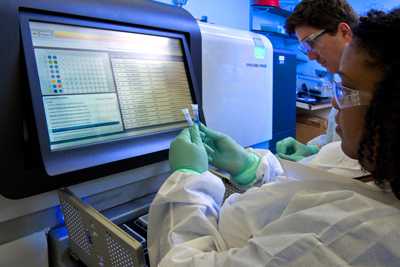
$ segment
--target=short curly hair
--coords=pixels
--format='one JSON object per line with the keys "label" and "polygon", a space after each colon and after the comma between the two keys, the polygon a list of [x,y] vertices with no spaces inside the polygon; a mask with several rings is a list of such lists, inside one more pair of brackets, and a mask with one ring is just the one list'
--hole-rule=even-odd
{"label": "short curly hair", "polygon": [[358,17],[356,13],[348,3],[346,0],[304,0],[295,7],[294,12],[290,15],[286,21],[285,27],[287,34],[294,34],[297,27],[306,25],[321,29],[325,29],[328,33],[335,34],[340,23],[343,22],[347,23],[351,28],[355,27],[358,21]]}
{"label": "short curly hair", "polygon": [[365,63],[370,67],[382,69],[383,77],[376,88],[371,104],[368,109],[365,120],[365,127],[358,152],[359,161],[362,166],[368,166],[372,167],[372,174],[376,184],[383,186],[390,183],[394,195],[400,199],[400,84],[400,47],[395,35],[400,33],[400,7],[387,13],[375,10],[371,10],[365,17],[361,17],[359,25],[353,29],[354,37],[352,43],[358,49],[367,53],[370,59]]}

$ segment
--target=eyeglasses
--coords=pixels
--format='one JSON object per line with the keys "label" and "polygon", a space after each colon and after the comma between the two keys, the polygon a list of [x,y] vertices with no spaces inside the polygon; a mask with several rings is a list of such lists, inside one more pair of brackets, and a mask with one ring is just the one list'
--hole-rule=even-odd
{"label": "eyeglasses", "polygon": [[324,29],[321,30],[311,34],[302,40],[300,41],[299,50],[306,55],[312,51],[314,51],[314,47],[316,42],[322,35],[326,33],[326,30]]}
{"label": "eyeglasses", "polygon": [[334,82],[333,85],[334,96],[339,109],[344,109],[356,106],[362,106],[369,105],[369,104],[371,100],[372,96],[370,93],[352,89],[344,86],[339,82]]}

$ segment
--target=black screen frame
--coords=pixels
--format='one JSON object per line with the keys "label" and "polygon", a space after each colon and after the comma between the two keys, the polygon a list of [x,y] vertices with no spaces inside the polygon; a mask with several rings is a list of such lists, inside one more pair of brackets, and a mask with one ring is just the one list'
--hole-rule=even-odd
{"label": "black screen frame", "polygon": [[[49,139],[45,114],[41,93],[39,77],[34,52],[29,25],[29,21],[35,21],[47,23],[52,23],[100,29],[147,34],[180,39],[183,47],[185,68],[188,75],[189,88],[192,99],[192,103],[197,103],[197,92],[194,71],[186,38],[180,33],[164,31],[114,23],[76,18],[61,15],[57,16],[32,12],[23,11],[19,14],[22,45],[25,56],[26,69],[27,73],[37,132],[43,164],[48,175],[55,176],[94,167],[113,162],[146,155],[148,153],[154,153],[168,149],[165,145],[176,136],[179,130],[161,133],[144,137],[133,137],[128,139],[111,141],[108,143],[101,143],[80,147],[73,148],[68,150],[52,151],[50,149]],[[161,138],[164,143],[164,147],[157,149],[153,149],[145,153],[133,153],[139,142],[144,140],[150,144],[159,142]]]}

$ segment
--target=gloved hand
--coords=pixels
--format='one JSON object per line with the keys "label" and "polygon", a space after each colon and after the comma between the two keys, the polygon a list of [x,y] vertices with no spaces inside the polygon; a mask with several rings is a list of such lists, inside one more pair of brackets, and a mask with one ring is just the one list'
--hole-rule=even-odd
{"label": "gloved hand", "polygon": [[230,173],[234,182],[241,186],[247,186],[252,184],[256,179],[256,171],[260,162],[260,158],[256,155],[247,151],[230,137],[226,135],[210,129],[201,124],[200,129],[202,137],[208,156],[209,162],[218,168],[226,171]]}
{"label": "gloved hand", "polygon": [[198,126],[194,125],[181,131],[181,132],[171,144],[169,152],[169,160],[171,167],[173,171],[179,170],[184,172],[191,171],[198,173],[202,173],[208,170],[208,158],[207,153],[201,139],[199,130]]}
{"label": "gloved hand", "polygon": [[276,143],[276,149],[277,153],[280,158],[289,160],[293,161],[297,161],[301,160],[306,157],[318,153],[319,149],[317,145],[306,145],[299,142],[295,139],[291,137],[288,137]]}

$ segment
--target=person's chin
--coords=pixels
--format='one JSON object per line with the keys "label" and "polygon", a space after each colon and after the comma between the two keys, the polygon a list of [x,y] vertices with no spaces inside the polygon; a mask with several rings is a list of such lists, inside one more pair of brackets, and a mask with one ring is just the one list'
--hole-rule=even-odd
{"label": "person's chin", "polygon": [[334,73],[337,72],[337,68],[334,67],[329,65],[324,65],[324,66],[330,73]]}
{"label": "person's chin", "polygon": [[358,158],[358,156],[357,151],[356,151],[346,144],[345,140],[342,139],[341,146],[342,150],[346,156],[350,157],[349,158],[357,160]]}
{"label": "person's chin", "polygon": [[324,60],[318,60],[318,63],[328,71],[330,72],[334,72],[337,71],[333,68],[332,67],[329,63],[328,65],[328,62]]}

